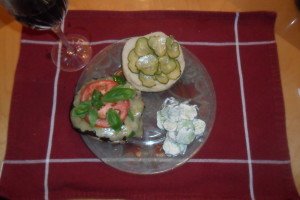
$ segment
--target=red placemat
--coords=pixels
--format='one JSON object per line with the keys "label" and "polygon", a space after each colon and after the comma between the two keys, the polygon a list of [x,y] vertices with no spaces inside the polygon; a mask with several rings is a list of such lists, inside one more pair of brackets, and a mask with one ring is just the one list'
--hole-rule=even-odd
{"label": "red placemat", "polygon": [[135,175],[118,171],[104,164],[93,155],[76,132],[71,127],[69,120],[69,109],[73,99],[74,89],[81,72],[69,73],[57,71],[50,58],[51,45],[57,40],[53,35],[47,32],[39,32],[24,28],[22,33],[21,52],[16,72],[10,117],[7,150],[0,181],[0,195],[9,199],[32,198],[38,199],[79,198],[174,199],[219,199],[223,198],[236,199],[294,199],[298,198],[292,177],[286,135],[284,107],[282,95],[274,30],[275,14],[266,12],[242,13],[178,12],[151,11],[147,12],[105,12],[71,11],[67,16],[64,26],[66,33],[78,33],[84,35],[92,42],[94,54],[116,40],[137,35],[142,35],[155,31],[161,31],[173,35],[202,61],[211,77],[216,91],[217,107],[216,120],[210,137],[200,152],[184,165],[167,173],[145,176]]}

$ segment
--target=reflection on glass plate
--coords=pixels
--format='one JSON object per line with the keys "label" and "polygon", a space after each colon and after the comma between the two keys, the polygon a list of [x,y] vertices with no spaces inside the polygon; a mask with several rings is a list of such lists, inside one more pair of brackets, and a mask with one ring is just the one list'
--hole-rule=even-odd
{"label": "reflection on glass plate", "polygon": [[[186,64],[185,70],[181,78],[173,87],[166,91],[160,92],[142,93],[143,100],[145,104],[145,109],[143,115],[143,121],[144,133],[142,138],[138,139],[134,138],[126,143],[118,144],[104,142],[100,142],[86,135],[82,135],[83,140],[94,154],[105,163],[119,170],[131,173],[140,174],[152,174],[164,172],[175,168],[185,163],[190,158],[199,151],[207,139],[211,131],[214,121],[216,109],[216,104],[215,95],[212,82],[207,72],[204,67],[200,62],[193,54],[183,47],[183,51]],[[173,97],[180,101],[190,100],[190,104],[196,104],[199,108],[199,118],[206,122],[206,129],[204,133],[200,138],[196,138],[188,147],[184,155],[180,155],[175,157],[167,157],[164,153],[162,146],[166,133],[160,130],[156,124],[156,112],[161,109],[161,105],[167,97]],[[110,76],[121,67],[121,60],[122,50],[126,40],[124,40],[108,46],[97,54],[92,60],[88,66],[83,72],[77,84],[76,91],[78,91],[83,84],[93,79]]]}

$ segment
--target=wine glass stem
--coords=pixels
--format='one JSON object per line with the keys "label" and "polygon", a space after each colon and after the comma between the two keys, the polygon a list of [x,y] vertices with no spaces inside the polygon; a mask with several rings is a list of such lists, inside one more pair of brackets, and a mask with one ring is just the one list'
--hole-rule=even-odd
{"label": "wine glass stem", "polygon": [[65,35],[62,30],[60,25],[53,27],[52,30],[58,37],[62,43],[62,46],[63,44],[66,48],[68,52],[73,52],[73,48],[68,41]]}

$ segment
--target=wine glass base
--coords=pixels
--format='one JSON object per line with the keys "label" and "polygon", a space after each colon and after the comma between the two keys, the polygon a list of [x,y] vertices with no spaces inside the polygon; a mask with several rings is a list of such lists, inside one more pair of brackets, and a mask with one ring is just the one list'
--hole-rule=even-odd
{"label": "wine glass base", "polygon": [[52,60],[54,63],[60,70],[68,72],[74,72],[79,70],[85,67],[89,62],[91,58],[92,54],[92,49],[90,45],[89,46],[89,42],[84,36],[78,35],[76,35],[72,34],[74,35],[69,35],[68,34],[67,39],[69,43],[67,48],[66,46],[61,44],[53,46],[51,53]]}

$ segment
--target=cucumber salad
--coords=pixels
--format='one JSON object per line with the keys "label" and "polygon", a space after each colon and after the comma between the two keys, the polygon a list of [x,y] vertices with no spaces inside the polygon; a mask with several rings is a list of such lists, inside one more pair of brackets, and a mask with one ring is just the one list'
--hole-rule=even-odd
{"label": "cucumber salad", "polygon": [[183,155],[187,148],[187,146],[193,142],[196,137],[202,136],[205,130],[206,124],[203,120],[197,118],[198,108],[196,105],[190,105],[188,101],[183,102],[181,103],[174,98],[170,97],[165,100],[162,106],[162,109],[157,112],[157,126],[162,130],[166,131],[166,138],[163,144],[163,150],[167,156],[172,156]]}

